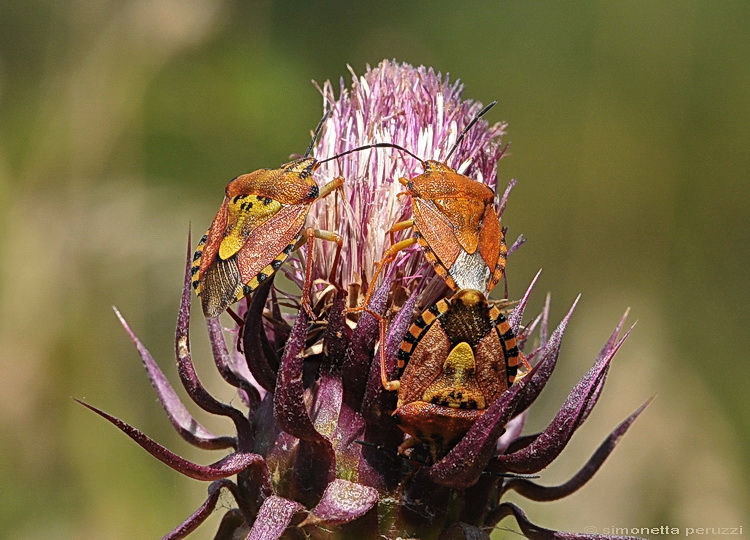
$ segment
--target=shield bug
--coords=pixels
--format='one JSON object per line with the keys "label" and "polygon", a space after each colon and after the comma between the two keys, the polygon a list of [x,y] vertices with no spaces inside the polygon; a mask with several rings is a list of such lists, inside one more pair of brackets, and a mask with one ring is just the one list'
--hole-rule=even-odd
{"label": "shield bug", "polygon": [[[401,150],[419,161],[425,170],[422,174],[410,179],[401,177],[399,181],[406,189],[401,195],[411,197],[413,218],[394,224],[389,231],[392,240],[395,232],[411,228],[415,231],[413,236],[391,245],[378,264],[361,307],[349,311],[366,310],[377,280],[385,264],[392,262],[401,250],[418,243],[437,274],[454,290],[465,289],[480,290],[486,295],[495,287],[503,276],[507,255],[507,249],[499,216],[494,206],[495,194],[490,187],[458,172],[443,162],[431,160],[422,160],[409,151],[395,144],[388,145]],[[487,106],[467,125],[446,157],[446,162],[460,144],[467,132],[496,102]]]}
{"label": "shield bug", "polygon": [[[335,274],[342,242],[338,234],[305,227],[308,212],[315,201],[328,195],[343,184],[344,178],[338,177],[319,188],[312,176],[322,163],[339,156],[320,161],[309,156],[327,115],[319,123],[304,157],[285,164],[276,169],[262,169],[237,177],[227,185],[223,202],[210,227],[197,246],[191,270],[193,287],[201,299],[204,315],[208,318],[218,317],[228,306],[249,294],[274,273],[291,253],[305,243],[317,238],[336,242],[338,246],[332,269]],[[303,307],[311,314],[310,302],[312,257],[312,248],[307,260],[302,299]]]}
{"label": "shield bug", "polygon": [[[461,289],[449,299],[442,299],[422,313],[411,326],[402,342],[397,356],[399,369],[403,370],[398,380],[388,380],[385,364],[381,362],[381,378],[385,390],[398,391],[397,405],[393,415],[401,429],[417,440],[427,444],[433,462],[443,457],[466,433],[473,424],[496,399],[510,387],[516,379],[520,359],[524,361],[516,344],[516,338],[508,322],[499,309],[489,305],[483,293],[477,290]],[[402,452],[415,441],[409,439],[399,448]]]}

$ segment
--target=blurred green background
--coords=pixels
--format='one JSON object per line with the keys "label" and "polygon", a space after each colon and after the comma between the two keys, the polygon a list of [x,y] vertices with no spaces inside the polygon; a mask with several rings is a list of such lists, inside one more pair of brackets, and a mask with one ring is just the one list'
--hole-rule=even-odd
{"label": "blurred green background", "polygon": [[[4,1],[0,4],[0,324],[2,388],[0,395],[0,525],[3,538],[155,538],[167,532],[203,502],[206,485],[175,474],[70,398],[80,397],[134,424],[175,451],[202,463],[215,462],[222,454],[194,451],[176,437],[157,403],[136,354],[109,307],[116,304],[173,380],[172,335],[182,277],[188,223],[202,232],[218,207],[225,183],[239,173],[283,162],[291,153],[304,151],[323,104],[310,80],[346,79],[385,58],[431,66],[465,82],[465,98],[500,102],[487,117],[509,122],[510,157],[500,162],[499,181],[520,180],[504,218],[511,239],[523,231],[529,242],[509,260],[510,296],[517,297],[540,267],[543,271],[534,306],[551,290],[556,322],[579,292],[584,295],[566,338],[559,367],[532,418],[530,429],[543,427],[591,361],[626,307],[639,323],[616,360],[599,405],[563,455],[541,478],[548,485],[570,477],[616,424],[650,396],[658,396],[589,485],[570,498],[552,504],[521,503],[535,523],[561,529],[621,527],[742,527],[748,530],[750,463],[748,318],[750,246],[750,4],[742,2],[661,1],[546,3],[520,1],[371,3],[188,0]],[[230,389],[211,377],[203,329],[196,318],[193,335],[199,372],[216,394],[230,401]],[[218,522],[215,515],[194,537],[211,538]],[[229,424],[206,422],[209,428],[230,430]]]}

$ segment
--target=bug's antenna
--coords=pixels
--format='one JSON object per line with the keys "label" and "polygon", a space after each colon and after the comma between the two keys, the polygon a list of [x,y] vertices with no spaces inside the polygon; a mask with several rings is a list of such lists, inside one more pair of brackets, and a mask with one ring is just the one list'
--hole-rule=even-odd
{"label": "bug's antenna", "polygon": [[304,158],[309,157],[311,153],[315,143],[320,133],[325,122],[333,112],[329,109],[323,116],[320,120],[316,127],[311,141],[303,157]]}
{"label": "bug's antenna", "polygon": [[375,143],[353,148],[318,162],[321,164],[344,156],[356,152],[372,148],[393,148],[404,152],[418,161],[424,167],[426,166],[424,161],[411,152],[400,146],[394,143]]}
{"label": "bug's antenna", "polygon": [[497,101],[493,101],[482,109],[474,118],[463,130],[451,149],[448,153],[445,159],[446,164],[450,157],[458,147],[466,134],[476,123],[477,121],[493,107],[497,104]]}

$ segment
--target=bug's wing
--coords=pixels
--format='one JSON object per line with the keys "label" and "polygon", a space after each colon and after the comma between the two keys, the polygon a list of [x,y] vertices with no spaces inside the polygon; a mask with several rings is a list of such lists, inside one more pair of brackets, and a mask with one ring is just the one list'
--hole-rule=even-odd
{"label": "bug's wing", "polygon": [[203,275],[200,282],[200,288],[196,289],[201,299],[204,315],[208,318],[219,317],[229,305],[244,295],[238,267],[236,257],[225,260],[216,257]]}
{"label": "bug's wing", "polygon": [[247,284],[256,277],[259,283],[275,272],[292,251],[303,229],[310,206],[308,203],[283,207],[261,227],[254,230],[236,256],[238,263],[241,279]]}
{"label": "bug's wing", "polygon": [[[431,324],[421,332],[419,337],[415,339],[412,330],[407,335],[402,346],[402,351],[405,347],[410,348],[410,353],[406,355],[407,363],[400,380],[401,381],[398,399],[398,407],[403,404],[421,400],[424,390],[441,374],[444,362],[451,350],[450,342],[445,332],[439,323],[436,323],[433,316]],[[411,325],[413,329],[419,325]]]}
{"label": "bug's wing", "polygon": [[416,198],[412,198],[415,227],[421,237],[418,238],[419,243],[425,252],[425,256],[442,278],[448,280],[451,267],[453,266],[462,250],[461,246],[457,240],[452,226],[445,216],[435,208],[434,203]]}
{"label": "bug's wing", "polygon": [[[309,208],[307,204],[282,207],[275,215],[251,232],[244,244],[235,254],[225,260],[218,256],[221,238],[211,244],[212,234],[217,218],[208,233],[201,261],[197,291],[201,298],[205,317],[218,317],[228,306],[244,297],[275,272],[292,251],[304,225]],[[203,272],[204,260],[207,267]],[[209,260],[209,254],[214,255]]]}
{"label": "bug's wing", "polygon": [[496,332],[492,332],[482,338],[476,349],[477,363],[477,381],[486,399],[489,405],[502,394],[509,387],[507,369],[507,355],[504,342]]}
{"label": "bug's wing", "polygon": [[[192,278],[191,276],[192,285],[196,293],[202,297],[204,296],[203,292],[206,286],[206,282],[205,277],[212,263],[216,259],[226,226],[227,220],[227,207],[228,201],[226,196],[219,210],[213,220],[208,230],[202,238],[196,248],[193,258],[191,269]],[[215,286],[212,286],[214,292],[208,293],[212,298],[217,296]],[[204,313],[207,313],[206,298],[204,298]]]}
{"label": "bug's wing", "polygon": [[482,200],[455,197],[451,198],[442,198],[434,200],[435,209],[443,215],[452,228],[455,239],[468,254],[472,254],[476,252],[479,242],[479,236],[486,204]]}
{"label": "bug's wing", "polygon": [[485,263],[492,273],[487,286],[487,291],[491,291],[500,280],[504,272],[507,254],[507,249],[499,218],[491,205],[487,205],[484,214],[479,239],[479,251],[481,256]]}
{"label": "bug's wing", "polygon": [[495,306],[490,311],[490,315],[493,320],[494,330],[485,335],[480,341],[476,348],[477,360],[477,380],[484,394],[488,399],[488,405],[508,389],[515,379],[519,361],[519,352],[514,334],[508,322]]}
{"label": "bug's wing", "polygon": [[228,199],[225,197],[219,210],[213,220],[206,234],[199,244],[194,257],[194,266],[198,264],[199,272],[197,278],[202,280],[202,277],[216,257],[218,253],[224,234],[227,224]]}

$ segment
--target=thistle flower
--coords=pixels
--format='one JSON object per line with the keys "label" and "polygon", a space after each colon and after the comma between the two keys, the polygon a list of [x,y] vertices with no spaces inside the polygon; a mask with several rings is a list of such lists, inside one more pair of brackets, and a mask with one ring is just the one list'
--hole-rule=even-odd
{"label": "thistle flower", "polygon": [[[320,180],[342,174],[347,180],[340,193],[317,202],[311,211],[308,225],[337,232],[343,237],[342,263],[336,275],[329,276],[334,248],[319,241],[314,246],[314,322],[303,308],[290,313],[287,306],[299,306],[298,296],[281,291],[268,279],[238,311],[245,324],[228,330],[234,341],[229,347],[218,319],[206,320],[215,364],[225,381],[235,388],[244,406],[242,410],[211,397],[196,376],[190,349],[190,256],[189,252],[175,342],[179,377],[190,398],[205,412],[230,418],[236,428],[231,436],[211,433],[189,414],[145,347],[121,317],[122,324],[134,342],[153,385],[173,426],[187,442],[201,448],[230,450],[226,457],[210,465],[197,465],[177,456],[132,426],[90,405],[85,405],[110,421],[155,457],[188,477],[210,482],[207,501],[165,538],[183,538],[200,525],[215,508],[222,489],[231,493],[238,506],[225,514],[215,538],[273,539],[282,537],[345,538],[485,538],[504,517],[513,516],[523,533],[532,538],[598,538],[602,536],[555,532],[532,524],[520,508],[502,499],[509,490],[535,501],[557,500],[576,491],[590,479],[646,404],[618,425],[573,478],[558,486],[543,486],[522,475],[535,474],[551,464],[587,417],[600,396],[612,358],[628,334],[621,319],[589,371],[581,378],[545,431],[521,436],[527,412],[552,375],[574,305],[551,334],[548,328],[549,301],[541,314],[524,324],[525,311],[536,277],[507,319],[533,369],[492,403],[454,447],[435,462],[408,460],[396,453],[405,436],[392,419],[396,397],[381,386],[377,347],[384,347],[390,362],[419,309],[450,293],[415,246],[400,256],[377,283],[372,283],[373,269],[387,247],[388,228],[410,216],[409,202],[400,200],[398,177],[413,177],[422,172],[419,162],[394,150],[376,149],[348,156],[319,168]],[[314,154],[322,158],[365,144],[393,141],[425,159],[443,160],[464,127],[476,116],[481,104],[461,99],[462,85],[423,67],[415,68],[386,61],[355,80],[349,90],[342,81],[337,99],[329,82],[320,89],[331,112]],[[494,188],[504,125],[478,121],[447,164]],[[388,333],[380,344],[378,320],[367,311],[356,321],[345,313],[345,306],[357,304],[367,287],[376,287],[370,307],[390,318]],[[300,253],[279,270],[301,286],[304,264]],[[503,210],[511,184],[497,206]]]}

